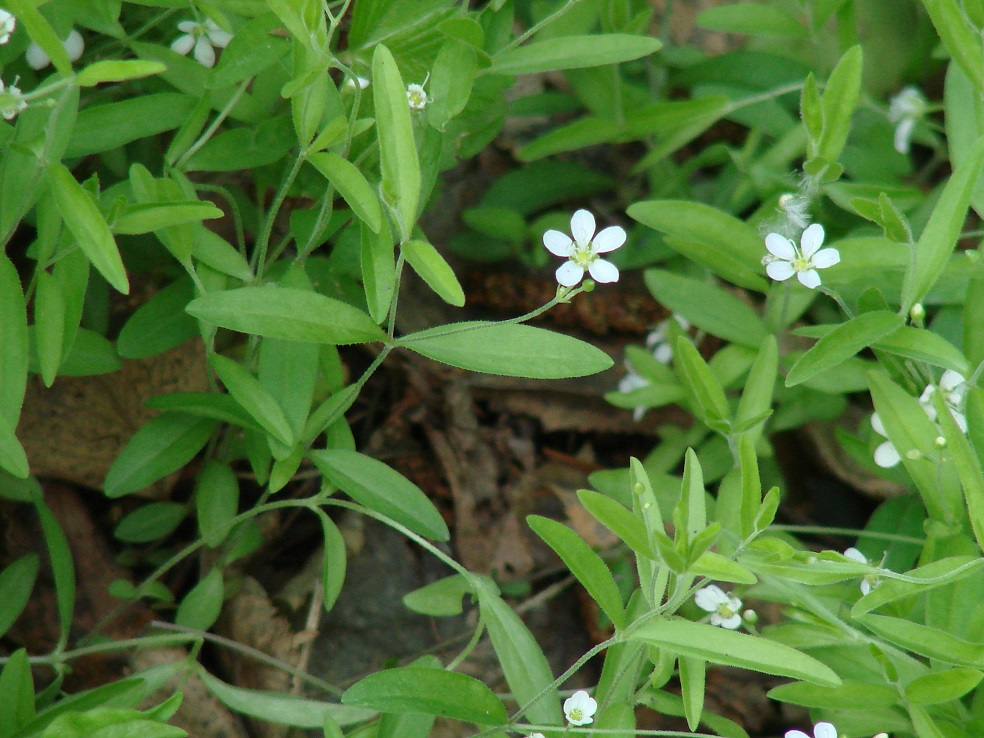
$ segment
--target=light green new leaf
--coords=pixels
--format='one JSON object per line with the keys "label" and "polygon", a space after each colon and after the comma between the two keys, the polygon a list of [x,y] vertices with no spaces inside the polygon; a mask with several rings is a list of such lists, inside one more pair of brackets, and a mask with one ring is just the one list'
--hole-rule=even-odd
{"label": "light green new leaf", "polygon": [[112,231],[119,234],[142,234],[169,227],[189,223],[197,223],[203,220],[223,217],[223,211],[210,203],[199,201],[175,201],[166,203],[160,202],[152,202],[127,205],[112,223]]}
{"label": "light green new leaf", "polygon": [[760,317],[750,306],[720,288],[706,282],[681,276],[665,270],[649,269],[644,274],[646,285],[657,300],[672,312],[681,314],[702,330],[731,342],[757,350],[768,333]]}
{"label": "light green new leaf", "polygon": [[289,694],[249,689],[229,685],[215,678],[202,669],[198,675],[208,688],[222,703],[236,712],[263,720],[289,726],[312,729],[320,729],[328,715],[342,727],[365,721],[375,716],[376,712],[362,708],[297,697]]}
{"label": "light green new leaf", "polygon": [[984,135],[976,141],[967,156],[951,176],[934,208],[929,220],[916,244],[914,269],[907,271],[903,285],[901,313],[908,313],[914,304],[922,300],[933,286],[943,271],[959,237],[969,203],[984,162]]}
{"label": "light green new leaf", "polygon": [[382,217],[377,195],[360,170],[349,161],[335,154],[322,152],[308,154],[308,160],[335,188],[360,219],[367,224],[374,233],[380,233]]}
{"label": "light green new leaf", "polygon": [[863,57],[861,45],[857,45],[847,50],[843,55],[829,77],[825,87],[822,102],[824,117],[823,133],[818,144],[818,155],[830,162],[837,162],[845,145],[850,129],[851,119],[856,106],[861,85]]}
{"label": "light green new leaf", "polygon": [[80,72],[77,79],[79,85],[83,87],[89,87],[108,82],[119,82],[151,76],[165,71],[167,67],[163,63],[155,61],[131,60],[105,60],[92,63]]}
{"label": "light green new leaf", "polygon": [[904,698],[909,702],[919,704],[937,704],[951,701],[962,697],[976,687],[984,677],[984,673],[976,669],[960,667],[918,676],[904,686]]}
{"label": "light green new leaf", "polygon": [[508,717],[502,702],[484,683],[462,673],[433,668],[409,666],[375,672],[356,683],[343,694],[341,703],[385,712],[430,714],[485,725],[506,723]]}
{"label": "light green new leaf", "polygon": [[803,38],[807,33],[807,29],[792,15],[780,8],[748,2],[737,2],[704,10],[696,17],[696,25],[707,30],[755,36],[772,37]]}
{"label": "light green new leaf", "polygon": [[624,625],[624,611],[620,593],[607,565],[576,532],[556,521],[538,515],[531,515],[526,518],[529,526],[556,552],[585,589],[618,629]]}
{"label": "light green new leaf", "polygon": [[690,565],[688,571],[695,575],[718,581],[746,584],[755,584],[758,580],[752,572],[734,561],[712,551],[704,551],[699,558]]}
{"label": "light green new leaf", "polygon": [[979,545],[984,545],[984,475],[979,458],[971,444],[957,423],[946,402],[942,392],[936,391],[933,400],[939,423],[956,467],[962,488],[972,530]]}
{"label": "light green new leaf", "polygon": [[210,361],[217,375],[231,395],[256,421],[259,425],[278,441],[286,446],[293,446],[295,440],[293,431],[281,407],[259,380],[238,363],[221,355],[215,354],[210,357]]}
{"label": "light green new leaf", "polygon": [[876,311],[862,314],[846,322],[834,329],[803,354],[790,370],[785,381],[787,388],[797,385],[816,375],[841,363],[876,341],[893,333],[903,326],[905,320],[899,315],[886,311]]}
{"label": "light green new leaf", "polygon": [[19,275],[13,264],[5,254],[0,253],[0,326],[4,326],[0,333],[0,419],[5,421],[2,425],[12,430],[16,427],[20,414],[26,388],[29,358],[29,346],[26,305]]}
{"label": "light green new leaf", "polygon": [[592,490],[579,490],[577,494],[579,499],[586,509],[601,523],[630,547],[634,552],[650,559],[655,558],[646,528],[642,521],[617,501],[607,496]]}
{"label": "light green new leaf", "polygon": [[461,368],[485,373],[543,379],[556,379],[595,374],[611,367],[614,362],[607,354],[589,344],[569,336],[526,325],[472,321],[452,324],[407,335],[398,341],[399,345],[440,362]]}
{"label": "light green new leaf", "polygon": [[465,300],[465,295],[451,267],[433,245],[425,241],[415,239],[406,242],[401,245],[402,252],[407,261],[413,269],[434,291],[443,300],[449,304],[458,307],[464,306]]}
{"label": "light green new leaf", "polygon": [[955,371],[963,376],[968,374],[968,362],[961,352],[943,337],[930,331],[910,326],[904,326],[874,343],[872,348]]}
{"label": "light green new leaf", "polygon": [[192,301],[186,308],[191,315],[210,324],[244,333],[262,336],[337,345],[382,340],[386,336],[367,314],[348,304],[311,291],[285,287],[245,287],[221,292],[213,292]]}
{"label": "light green new leaf", "polygon": [[453,38],[447,40],[441,47],[435,60],[430,81],[430,91],[433,101],[427,107],[428,122],[438,130],[444,130],[445,125],[465,108],[471,94],[478,63],[477,54],[474,46]]}
{"label": "light green new leaf", "polygon": [[969,25],[957,0],[923,0],[923,4],[944,45],[952,58],[973,82],[977,89],[977,94],[984,94],[984,47],[979,33]]}
{"label": "light green new leaf", "polygon": [[338,598],[343,587],[347,565],[347,553],[345,541],[337,526],[332,519],[325,514],[319,514],[322,526],[324,541],[324,555],[322,571],[323,605],[326,612],[330,612]]}
{"label": "light green new leaf", "polygon": [[967,641],[940,629],[897,618],[879,615],[865,614],[857,619],[877,635],[915,654],[954,665],[971,667],[977,669],[984,668],[984,647],[980,643]]}
{"label": "light green new leaf", "polygon": [[685,715],[689,728],[692,732],[698,727],[703,709],[705,691],[706,661],[698,657],[682,656],[678,658],[679,666],[679,675]]}
{"label": "light green new leaf", "polygon": [[624,62],[651,55],[662,47],[662,42],[652,37],[615,33],[601,35],[579,36],[567,36],[538,41],[506,51],[494,58],[491,66],[485,73],[511,75],[540,73],[562,69],[573,69],[599,66]]}
{"label": "light green new leaf", "polygon": [[64,165],[58,162],[51,162],[47,168],[47,174],[58,211],[82,250],[93,265],[118,292],[129,294],[129,282],[118,249],[111,232],[96,204]]}
{"label": "light green new leaf", "polygon": [[630,637],[684,656],[692,656],[712,662],[810,682],[823,686],[839,686],[840,678],[829,667],[813,658],[782,644],[760,637],[728,630],[718,627],[675,618],[652,621],[632,631]]}
{"label": "light green new leaf", "polygon": [[840,709],[857,709],[861,704],[866,709],[875,709],[895,706],[899,700],[898,688],[882,684],[875,684],[851,680],[846,680],[838,687],[825,687],[802,682],[781,685],[768,691],[768,697],[779,701],[811,708]]}
{"label": "light green new leaf", "polygon": [[0,572],[0,590],[5,594],[0,604],[0,637],[7,632],[23,611],[27,604],[38,573],[39,560],[37,554],[28,554],[14,561]]}
{"label": "light green new leaf", "polygon": [[183,598],[175,616],[175,624],[202,631],[207,631],[217,620],[221,611],[224,595],[223,572],[219,567],[214,567]]}
{"label": "light green new leaf", "polygon": [[404,239],[409,237],[416,219],[421,187],[421,175],[409,107],[407,103],[406,89],[395,60],[389,50],[380,43],[374,50],[373,63],[374,102],[379,141],[383,198],[396,213]]}
{"label": "light green new leaf", "polygon": [[415,484],[387,465],[366,455],[344,449],[329,449],[310,453],[310,457],[329,481],[371,510],[381,513],[422,536],[440,541],[447,541],[450,535],[446,524],[435,506]]}
{"label": "light green new leaf", "polygon": [[699,413],[704,422],[716,428],[730,421],[730,411],[724,390],[687,336],[680,336],[677,341],[674,357],[686,383],[696,399],[699,406]]}
{"label": "light green new leaf", "polygon": [[133,735],[142,738],[186,738],[189,734],[180,728],[147,718],[146,714],[130,709],[96,707],[83,713],[77,712],[64,713],[55,718],[42,734],[40,738],[128,738]]}
{"label": "light green new leaf", "polygon": [[984,565],[984,560],[970,556],[951,556],[916,568],[904,575],[904,580],[900,577],[883,580],[878,586],[859,599],[852,608],[851,615],[856,618],[865,615],[875,609],[891,602],[958,581],[975,573]]}
{"label": "light green new leaf", "polygon": [[438,580],[412,591],[403,596],[402,601],[407,608],[418,613],[435,617],[445,617],[459,615],[463,610],[463,597],[473,589],[469,580],[459,573]]}
{"label": "light green new leaf", "polygon": [[363,222],[360,227],[360,258],[362,279],[370,315],[379,324],[385,321],[392,303],[396,277],[393,240],[388,223],[383,222],[378,233],[373,233],[367,224]]}

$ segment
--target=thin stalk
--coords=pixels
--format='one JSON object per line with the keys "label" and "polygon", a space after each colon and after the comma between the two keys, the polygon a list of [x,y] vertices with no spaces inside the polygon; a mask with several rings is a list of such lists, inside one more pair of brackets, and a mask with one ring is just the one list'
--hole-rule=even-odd
{"label": "thin stalk", "polygon": [[177,169],[182,170],[187,161],[214,135],[220,125],[224,122],[246,90],[253,78],[248,78],[241,83],[234,94],[220,112],[214,121],[199,137],[182,156],[174,166]]}
{"label": "thin stalk", "polygon": [[251,265],[258,278],[263,275],[266,265],[267,251],[275,222],[281,207],[286,198],[290,188],[293,184],[305,159],[302,151],[296,156],[290,169],[285,176],[276,194],[264,221],[261,231],[257,240],[257,247],[254,253]]}

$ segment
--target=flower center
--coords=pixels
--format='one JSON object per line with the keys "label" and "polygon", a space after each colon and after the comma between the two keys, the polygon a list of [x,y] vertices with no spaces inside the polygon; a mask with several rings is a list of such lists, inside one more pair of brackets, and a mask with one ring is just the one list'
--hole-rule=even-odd
{"label": "flower center", "polygon": [[583,269],[587,269],[597,258],[591,246],[591,241],[584,245],[575,242],[574,247],[570,256],[570,260]]}
{"label": "flower center", "polygon": [[791,262],[792,267],[798,272],[803,272],[808,271],[813,268],[810,260],[802,256],[799,256]]}
{"label": "flower center", "polygon": [[571,721],[580,721],[583,717],[583,711],[579,708],[574,708],[570,710],[570,717]]}
{"label": "flower center", "polygon": [[718,609],[718,614],[726,619],[733,617],[736,613],[726,604],[722,604]]}

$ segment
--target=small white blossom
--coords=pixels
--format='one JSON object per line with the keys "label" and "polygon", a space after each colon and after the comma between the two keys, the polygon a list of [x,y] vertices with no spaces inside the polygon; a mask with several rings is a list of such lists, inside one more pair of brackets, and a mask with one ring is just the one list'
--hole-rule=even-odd
{"label": "small white blossom", "polygon": [[671,339],[670,320],[674,320],[684,332],[690,329],[690,322],[682,316],[674,313],[671,318],[660,322],[648,335],[646,339],[646,345],[656,360],[663,364],[668,364],[672,361],[674,354],[674,347]]}
{"label": "small white blossom", "polygon": [[370,79],[360,76],[347,77],[343,85],[344,90],[354,91],[357,85],[359,89],[366,89],[370,84]]}
{"label": "small white blossom", "polygon": [[[864,576],[859,585],[862,595],[867,595],[881,583],[880,577],[875,574],[869,574]],[[871,562],[858,549],[851,547],[842,552],[844,556],[858,563],[869,565]]]}
{"label": "small white blossom", "polygon": [[408,84],[406,93],[409,107],[413,110],[424,110],[428,104],[433,101],[427,94],[424,87],[429,79],[429,72],[423,83],[419,84],[414,83]]}
{"label": "small white blossom", "polygon": [[[39,70],[48,66],[52,62],[47,54],[40,46],[32,41],[25,52],[25,57],[29,65],[35,70]],[[84,50],[84,39],[78,31],[73,29],[67,38],[61,42],[70,61],[77,61],[81,56]]]}
{"label": "small white blossom", "polygon": [[710,621],[712,625],[734,630],[740,626],[742,621],[741,614],[742,601],[738,598],[729,595],[715,585],[710,585],[697,590],[694,597],[697,606],[710,613]]}
{"label": "small white blossom", "polygon": [[224,48],[232,41],[233,35],[222,29],[212,19],[208,18],[203,22],[188,20],[178,22],[177,27],[183,34],[174,40],[169,48],[182,55],[187,55],[193,48],[195,61],[208,68],[213,67],[216,61],[215,48]]}
{"label": "small white blossom", "polygon": [[0,45],[7,44],[16,27],[16,17],[4,9],[0,9]]}
{"label": "small white blossom", "polygon": [[927,414],[933,420],[937,420],[937,415],[933,402],[933,396],[937,390],[943,394],[945,403],[958,426],[962,432],[967,433],[967,424],[966,417],[963,411],[965,406],[967,387],[966,379],[958,373],[952,370],[945,370],[938,385],[928,385],[924,390],[919,400]]}
{"label": "small white blossom", "polygon": [[527,738],[544,738],[544,734],[537,732],[536,733],[532,733],[527,736]]}
{"label": "small white blossom", "polygon": [[594,280],[601,283],[617,282],[620,274],[616,266],[609,261],[599,258],[599,254],[612,251],[623,245],[626,239],[626,232],[619,226],[610,226],[595,235],[595,218],[588,210],[580,209],[571,217],[571,231],[574,236],[573,240],[565,234],[556,230],[548,230],[543,236],[543,244],[553,254],[570,260],[557,269],[556,277],[561,286],[572,287],[580,283],[586,270]]}
{"label": "small white blossom", "polygon": [[11,98],[0,107],[0,115],[7,120],[11,120],[28,107],[28,103],[24,100],[20,89],[13,84],[6,87],[1,79],[0,82],[0,95],[7,95]]}
{"label": "small white blossom", "polygon": [[[619,382],[617,387],[617,391],[624,394],[650,386],[651,382],[647,379],[636,372],[630,361],[627,358],[624,362],[626,373]],[[646,407],[633,407],[633,420],[637,422],[645,415]]]}
{"label": "small white blossom", "polygon": [[[814,727],[813,734],[813,738],[837,738],[837,732],[835,727],[829,722],[819,722]],[[810,738],[812,737],[799,730],[790,730],[785,733],[785,738]]]}
{"label": "small white blossom", "polygon": [[777,281],[784,281],[795,275],[802,284],[812,290],[821,285],[821,281],[817,269],[827,268],[840,262],[839,250],[832,248],[821,249],[825,235],[823,227],[815,222],[803,231],[798,249],[793,241],[777,233],[769,233],[765,238],[766,247],[769,252],[762,261],[770,278]]}
{"label": "small white blossom", "polygon": [[571,725],[576,726],[581,726],[589,724],[593,722],[593,717],[597,709],[597,702],[585,691],[581,690],[576,692],[564,702],[563,707],[566,718]]}
{"label": "small white blossom", "polygon": [[894,137],[894,146],[897,151],[903,154],[909,154],[912,133],[918,121],[925,115],[927,104],[925,99],[919,89],[913,86],[907,86],[891,99],[888,114],[889,121],[896,126]]}
{"label": "small white blossom", "polygon": [[892,468],[898,465],[901,461],[901,456],[896,448],[889,439],[886,431],[878,413],[873,413],[870,420],[870,424],[876,433],[886,439],[876,449],[874,453],[874,461],[879,467],[886,468]]}

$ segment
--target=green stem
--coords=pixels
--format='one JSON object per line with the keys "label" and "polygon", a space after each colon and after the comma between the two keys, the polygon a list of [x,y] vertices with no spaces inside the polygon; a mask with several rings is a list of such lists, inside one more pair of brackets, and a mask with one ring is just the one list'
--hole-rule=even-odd
{"label": "green stem", "polygon": [[478,623],[472,636],[469,641],[459,654],[446,665],[445,669],[451,671],[455,670],[471,653],[480,641],[485,629],[483,617],[480,614]]}
{"label": "green stem", "polygon": [[[43,665],[54,666],[93,654],[120,651],[136,648],[165,647],[179,645],[199,640],[198,636],[187,634],[173,634],[167,635],[151,636],[109,641],[45,656],[39,656],[29,657],[28,662],[34,665]],[[6,663],[10,657],[0,657],[0,664]]]}
{"label": "green stem", "polygon": [[213,122],[188,149],[180,158],[174,167],[182,171],[184,166],[191,157],[212,137],[222,123],[223,123],[245,92],[252,78],[248,78],[241,83],[235,92]]}
{"label": "green stem", "polygon": [[574,5],[578,4],[581,0],[568,0],[563,6],[534,25],[507,45],[496,54],[498,55],[505,54],[523,43],[547,25],[558,19],[569,11]]}
{"label": "green stem", "polygon": [[287,173],[276,194],[265,219],[257,241],[257,247],[254,253],[251,265],[257,277],[261,277],[266,267],[267,252],[274,225],[281,207],[305,160],[302,152],[296,156],[290,169]]}

